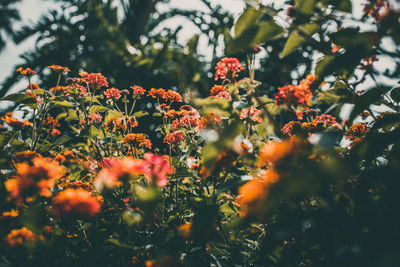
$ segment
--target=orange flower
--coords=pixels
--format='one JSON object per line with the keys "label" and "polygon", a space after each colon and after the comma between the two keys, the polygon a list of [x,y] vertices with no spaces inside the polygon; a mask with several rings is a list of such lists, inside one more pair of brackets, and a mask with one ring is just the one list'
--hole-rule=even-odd
{"label": "orange flower", "polygon": [[254,178],[243,185],[239,189],[237,200],[241,208],[240,217],[244,217],[257,214],[263,206],[263,203],[267,200],[268,192],[267,183],[260,179]]}
{"label": "orange flower", "polygon": [[1,120],[5,122],[12,127],[16,128],[17,129],[21,129],[27,126],[31,126],[34,125],[30,122],[25,120],[26,121],[19,121],[19,120],[12,117],[12,112],[9,112],[5,114],[5,115],[1,117]]}
{"label": "orange flower", "polygon": [[2,213],[2,216],[5,217],[17,217],[19,215],[19,211],[17,210],[12,209],[11,211],[7,211]]}
{"label": "orange flower", "polygon": [[63,166],[60,166],[57,161],[52,161],[48,158],[37,157],[32,160],[32,166],[26,163],[16,164],[17,174],[14,178],[10,179],[5,182],[5,186],[11,197],[9,198],[16,199],[18,204],[28,197],[32,197],[36,194],[47,197],[51,196],[50,190],[54,185],[54,180],[62,177],[65,171]]}
{"label": "orange flower", "polygon": [[148,94],[148,96],[150,96],[154,98],[163,97],[165,93],[165,89],[160,88],[158,89],[152,88]]}
{"label": "orange flower", "polygon": [[70,69],[68,67],[64,67],[57,65],[52,65],[47,67],[49,68],[56,72],[61,73],[65,73],[70,72]]}
{"label": "orange flower", "polygon": [[102,191],[104,187],[109,188],[121,186],[125,182],[129,181],[130,179],[134,178],[143,173],[143,169],[144,165],[142,160],[129,158],[123,159],[108,158],[103,160],[102,165],[105,166],[100,172],[95,179],[93,183],[97,191]]}
{"label": "orange flower", "polygon": [[185,224],[184,224],[178,227],[177,229],[181,236],[187,239],[190,238],[192,231],[192,223],[187,223]]}
{"label": "orange flower", "polygon": [[66,189],[58,194],[53,200],[53,211],[56,217],[82,217],[89,218],[94,216],[100,212],[101,206],[99,202],[93,197],[91,193],[83,189]]}
{"label": "orange flower", "polygon": [[13,247],[21,245],[25,242],[28,241],[35,241],[36,239],[36,235],[26,227],[24,227],[20,229],[14,229],[9,233],[5,239],[6,243],[11,247]]}
{"label": "orange flower", "polygon": [[21,67],[19,67],[16,71],[23,75],[27,76],[31,76],[36,74],[37,73],[29,68],[24,69]]}
{"label": "orange flower", "polygon": [[131,134],[128,134],[123,138],[122,142],[136,147],[145,147],[149,149],[151,149],[152,144],[151,142],[144,134],[140,133],[135,133]]}
{"label": "orange flower", "polygon": [[174,101],[179,102],[183,102],[182,97],[180,94],[174,91],[170,90],[169,90],[165,92],[164,92],[161,97],[166,101],[170,101],[172,103]]}
{"label": "orange flower", "polygon": [[280,163],[284,159],[292,155],[300,154],[303,149],[304,145],[304,141],[299,138],[294,137],[284,141],[271,141],[267,143],[261,148],[259,158],[259,163],[258,161],[259,166],[272,165],[276,165]]}
{"label": "orange flower", "polygon": [[206,114],[200,119],[199,126],[200,129],[211,128],[217,128],[220,124],[222,122],[222,118],[218,115],[212,112]]}

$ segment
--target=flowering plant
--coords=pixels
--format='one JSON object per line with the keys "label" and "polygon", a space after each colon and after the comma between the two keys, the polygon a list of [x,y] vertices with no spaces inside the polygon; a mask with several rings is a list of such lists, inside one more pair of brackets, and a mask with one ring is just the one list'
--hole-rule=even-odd
{"label": "flowering plant", "polygon": [[[34,265],[167,266],[294,266],[346,265],[352,262],[362,262],[368,266],[372,250],[378,256],[377,264],[384,264],[384,254],[396,263],[399,233],[397,216],[400,129],[399,88],[377,85],[360,94],[358,90],[367,77],[375,75],[373,66],[365,67],[362,59],[383,53],[375,39],[391,36],[392,26],[385,24],[385,14],[374,10],[372,0],[364,12],[380,27],[377,33],[360,33],[350,27],[325,36],[341,48],[326,52],[317,64],[313,74],[304,73],[297,83],[280,85],[271,93],[262,92],[262,83],[256,80],[255,55],[260,49],[248,48],[275,38],[282,38],[283,29],[272,20],[263,21],[270,9],[249,7],[238,20],[232,42],[227,51],[243,50],[247,64],[236,58],[222,58],[215,66],[215,83],[206,98],[184,97],[177,91],[160,88],[147,89],[137,85],[122,90],[112,87],[112,83],[100,73],[81,72],[75,77],[67,77],[73,68],[51,65],[50,69],[58,74],[55,88],[47,89],[31,83],[36,71],[20,68],[16,71],[27,78],[27,91],[1,98],[16,103],[24,115],[22,120],[12,113],[1,115],[0,156],[1,183],[0,210],[1,259],[13,267],[29,263]],[[321,13],[334,9],[346,13],[345,1],[295,1],[301,3],[289,9],[297,27],[289,28],[282,56],[287,56],[307,41],[320,49],[312,35],[317,31],[313,22]],[[149,116],[160,119],[154,128],[160,137],[138,131],[140,125],[145,123]],[[371,104],[385,105],[390,111],[377,114],[371,111]],[[344,104],[354,104],[346,119],[341,116]],[[156,110],[151,114],[140,109],[148,103],[155,104]],[[356,47],[352,41],[354,35],[369,41]],[[255,29],[271,28],[265,33],[249,38]],[[319,2],[313,12],[303,6],[307,3]],[[249,47],[238,47],[244,37],[250,40]],[[344,65],[342,59],[347,56],[353,65]],[[354,68],[361,72],[361,78],[353,77]],[[375,8],[390,7],[378,1]]]}

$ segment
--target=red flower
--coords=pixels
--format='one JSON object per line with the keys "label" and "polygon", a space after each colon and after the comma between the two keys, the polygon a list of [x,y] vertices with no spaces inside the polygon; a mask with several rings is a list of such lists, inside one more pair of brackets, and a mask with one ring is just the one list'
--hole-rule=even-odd
{"label": "red flower", "polygon": [[104,158],[101,164],[103,168],[100,172],[95,179],[93,183],[96,189],[100,191],[105,187],[107,188],[111,188],[115,186],[120,186],[124,183],[129,181],[130,179],[134,178],[143,173],[144,164],[143,161],[144,160],[128,158],[124,159],[108,158]]}
{"label": "red flower", "polygon": [[256,108],[252,107],[250,109],[250,116],[249,115],[249,110],[246,108],[245,108],[241,110],[240,119],[244,120],[245,119],[248,117],[252,118],[250,119],[254,122],[262,122],[262,118],[259,115],[261,112],[262,111]]}
{"label": "red flower", "polygon": [[168,180],[167,175],[172,174],[174,173],[174,169],[170,166],[166,156],[162,156],[150,153],[146,153],[144,159],[144,167],[143,171],[146,178],[150,184],[155,184],[161,187],[166,185],[168,184]]}
{"label": "red flower", "polygon": [[52,136],[56,136],[61,135],[61,132],[57,129],[52,129],[51,134]]}
{"label": "red flower", "polygon": [[170,90],[169,90],[165,92],[164,93],[161,97],[166,101],[174,102],[173,101],[179,102],[183,102],[182,98],[180,94],[174,91]]}
{"label": "red flower", "polygon": [[111,89],[107,89],[104,93],[106,97],[106,98],[111,99],[113,99],[115,101],[121,98],[121,91],[119,89],[113,88],[109,88]]}
{"label": "red flower", "polygon": [[146,91],[145,89],[144,89],[140,86],[134,85],[136,86],[129,87],[133,90],[133,94],[136,98],[137,97],[141,95],[144,95]]}
{"label": "red flower", "polygon": [[95,88],[108,87],[109,85],[107,79],[100,73],[94,73],[80,72],[79,75],[83,78],[84,78],[87,83]]}
{"label": "red flower", "polygon": [[236,74],[245,69],[241,64],[237,58],[222,58],[217,64],[215,68],[216,69],[215,80],[222,79],[227,79],[227,76],[234,78],[235,78]]}
{"label": "red flower", "polygon": [[102,120],[102,116],[98,113],[92,113],[89,117],[91,123],[100,123]]}
{"label": "red flower", "polygon": [[173,144],[177,144],[181,142],[185,137],[185,134],[182,132],[171,132],[173,133],[169,133],[164,139],[164,143],[167,143],[171,145]]}
{"label": "red flower", "polygon": [[101,205],[91,193],[83,189],[67,189],[62,191],[55,196],[53,200],[53,211],[56,217],[82,217],[89,218],[94,216],[101,211]]}

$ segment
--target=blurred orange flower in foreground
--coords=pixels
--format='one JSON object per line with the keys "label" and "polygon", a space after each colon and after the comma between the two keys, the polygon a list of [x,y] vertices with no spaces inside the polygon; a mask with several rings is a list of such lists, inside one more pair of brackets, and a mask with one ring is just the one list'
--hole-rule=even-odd
{"label": "blurred orange flower in foreground", "polygon": [[99,211],[100,213],[101,205],[91,193],[83,189],[68,189],[61,192],[53,198],[53,210],[54,214],[58,217],[63,217],[67,216],[76,217],[85,217],[87,218],[95,216]]}

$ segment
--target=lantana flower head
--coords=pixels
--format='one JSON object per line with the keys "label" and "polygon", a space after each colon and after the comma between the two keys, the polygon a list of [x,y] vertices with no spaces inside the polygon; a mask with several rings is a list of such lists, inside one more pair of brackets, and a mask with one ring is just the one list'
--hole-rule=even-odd
{"label": "lantana flower head", "polygon": [[57,217],[61,217],[66,218],[71,217],[75,218],[76,217],[81,218],[79,217],[89,218],[94,216],[101,211],[101,205],[93,195],[89,192],[83,189],[67,189],[60,192],[53,198],[53,212]]}
{"label": "lantana flower head", "polygon": [[174,173],[174,169],[170,165],[166,156],[162,156],[150,153],[145,153],[144,160],[145,166],[143,171],[146,178],[150,184],[155,184],[162,187],[168,184],[168,178],[167,176]]}
{"label": "lantana flower head", "polygon": [[237,58],[230,58],[224,57],[226,58],[223,58],[217,63],[215,68],[216,70],[215,76],[215,80],[221,79],[234,78],[235,78],[236,74],[240,72],[245,69],[241,64]]}
{"label": "lantana flower head", "polygon": [[94,73],[80,72],[79,75],[83,78],[84,78],[86,82],[90,85],[95,88],[108,87],[109,85],[107,79],[100,73]]}
{"label": "lantana flower head", "polygon": [[54,65],[54,64],[50,66],[47,67],[49,68],[56,72],[61,73],[65,73],[70,72],[70,69],[67,67],[63,67],[58,65]]}

